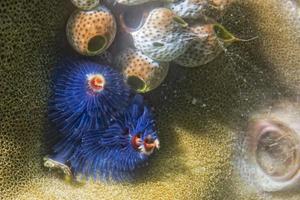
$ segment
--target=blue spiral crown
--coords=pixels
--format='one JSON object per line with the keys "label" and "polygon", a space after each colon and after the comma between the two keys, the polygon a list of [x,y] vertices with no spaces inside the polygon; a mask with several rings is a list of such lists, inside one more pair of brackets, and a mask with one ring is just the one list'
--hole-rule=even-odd
{"label": "blue spiral crown", "polygon": [[93,130],[84,135],[82,139],[81,148],[74,157],[71,162],[72,170],[77,174],[81,174],[85,177],[91,177],[95,179],[106,180],[127,180],[133,178],[137,169],[146,165],[149,157],[153,152],[155,148],[159,148],[159,142],[155,128],[154,120],[150,109],[144,105],[143,99],[140,95],[136,95],[133,99],[131,104],[125,112],[124,115],[110,125],[107,129],[101,130]]}
{"label": "blue spiral crown", "polygon": [[114,120],[124,112],[128,104],[130,96],[130,90],[125,83],[123,78],[118,72],[107,66],[100,65],[89,61],[78,61],[76,62],[65,62],[54,74],[53,94],[50,99],[49,104],[49,117],[59,131],[60,140],[54,147],[54,153],[58,154],[57,160],[64,162],[68,159],[80,143],[84,133],[90,130],[101,129],[105,128]]}

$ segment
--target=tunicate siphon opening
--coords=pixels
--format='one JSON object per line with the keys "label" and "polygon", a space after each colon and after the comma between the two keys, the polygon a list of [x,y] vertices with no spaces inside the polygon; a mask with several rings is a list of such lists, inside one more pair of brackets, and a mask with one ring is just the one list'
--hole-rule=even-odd
{"label": "tunicate siphon opening", "polygon": [[173,20],[179,24],[183,27],[187,27],[188,25],[188,23],[184,21],[181,17],[177,16],[176,16],[172,18],[174,19]]}
{"label": "tunicate siphon opening", "polygon": [[232,42],[236,40],[235,36],[226,29],[226,28],[219,24],[215,24],[214,23],[213,28],[218,38],[224,41],[225,42]]}
{"label": "tunicate siphon opening", "polygon": [[145,87],[145,82],[138,77],[134,76],[130,76],[127,78],[127,82],[129,86],[133,89],[137,91],[142,91]]}
{"label": "tunicate siphon opening", "polygon": [[163,47],[165,45],[163,43],[159,42],[153,42],[153,46],[158,47]]}
{"label": "tunicate siphon opening", "polygon": [[137,29],[141,26],[143,25],[144,21],[144,13],[139,10],[133,10],[135,11],[130,10],[128,11],[123,13],[123,19],[126,26],[132,29]]}
{"label": "tunicate siphon opening", "polygon": [[88,43],[88,51],[92,53],[98,53],[104,50],[107,44],[107,41],[105,37],[98,35],[90,39],[90,41]]}
{"label": "tunicate siphon opening", "polygon": [[131,33],[139,30],[144,24],[149,14],[149,11],[143,9],[139,9],[129,8],[129,10],[127,10],[120,15],[120,21],[121,25],[126,32]]}

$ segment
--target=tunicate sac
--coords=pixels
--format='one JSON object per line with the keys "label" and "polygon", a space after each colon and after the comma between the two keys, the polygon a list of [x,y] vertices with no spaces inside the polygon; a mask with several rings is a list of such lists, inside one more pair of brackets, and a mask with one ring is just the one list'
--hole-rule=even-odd
{"label": "tunicate sac", "polygon": [[139,92],[147,92],[156,88],[161,84],[167,75],[169,67],[169,64],[165,62],[159,62],[155,61],[142,53],[138,50],[134,49],[126,49],[117,57],[116,61],[116,65],[124,75],[126,79],[128,84],[134,89]]}
{"label": "tunicate sac", "polygon": [[89,10],[94,8],[100,4],[100,0],[71,0],[72,3],[77,7],[84,10]]}
{"label": "tunicate sac", "polygon": [[191,43],[193,36],[190,32],[187,31],[188,24],[178,16],[170,10],[166,8],[156,8],[150,12],[145,22],[137,31],[131,32],[134,42],[135,47],[140,50],[146,55],[155,60],[159,61],[168,62],[173,60],[185,52]]}
{"label": "tunicate sac", "polygon": [[206,20],[201,22],[201,20],[197,20],[197,22],[190,27],[190,31],[197,36],[193,41],[193,44],[180,56],[174,61],[181,66],[190,67],[194,67],[204,65],[210,62],[216,58],[223,50],[223,46],[216,33],[214,27],[216,26],[215,22]]}
{"label": "tunicate sac", "polygon": [[[117,3],[127,5],[129,6],[142,4],[145,3],[155,1],[160,1],[158,0],[116,0]],[[172,0],[159,0],[161,1],[170,2],[174,0]]]}
{"label": "tunicate sac", "polygon": [[183,18],[196,19],[205,14],[209,14],[210,10],[216,10],[220,11],[223,10],[228,3],[228,0],[179,0],[172,3],[168,4],[168,7],[178,15]]}
{"label": "tunicate sac", "polygon": [[92,56],[100,54],[106,50],[110,46],[114,39],[116,34],[116,25],[115,18],[107,8],[103,6],[101,6],[89,11],[76,10],[68,20],[67,29],[67,34],[68,40],[71,45],[78,53],[89,56]]}

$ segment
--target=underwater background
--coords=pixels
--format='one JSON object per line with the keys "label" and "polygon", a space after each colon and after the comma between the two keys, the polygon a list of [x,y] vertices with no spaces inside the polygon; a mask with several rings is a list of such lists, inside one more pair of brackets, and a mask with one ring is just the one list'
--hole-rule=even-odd
{"label": "underwater background", "polygon": [[243,150],[242,142],[245,128],[252,114],[269,108],[276,104],[288,104],[284,107],[292,106],[299,109],[300,69],[300,2],[293,0],[235,0],[219,21],[240,38],[259,37],[255,41],[233,44],[214,61],[204,66],[193,69],[170,66],[170,72],[165,82],[156,90],[146,95],[155,111],[160,140],[161,148],[150,161],[150,165],[141,177],[132,183],[88,183],[80,185],[67,183],[56,174],[43,167],[43,158],[48,151],[43,137],[51,128],[47,119],[47,104],[50,93],[50,73],[70,48],[65,37],[65,26],[68,18],[74,9],[70,1],[54,0],[1,0],[0,5],[0,139],[0,199],[7,199],[115,199],[206,199],[210,200],[221,199],[236,200],[265,199],[300,199],[300,193],[296,191],[269,193],[260,191],[251,180],[251,173],[244,173],[240,161]]}

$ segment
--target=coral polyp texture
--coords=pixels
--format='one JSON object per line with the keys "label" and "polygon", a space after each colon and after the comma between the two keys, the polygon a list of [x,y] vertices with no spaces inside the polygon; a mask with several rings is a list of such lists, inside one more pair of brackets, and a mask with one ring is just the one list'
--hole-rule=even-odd
{"label": "coral polyp texture", "polygon": [[[62,144],[67,143],[71,139],[80,138],[82,136],[83,132],[89,129],[106,127],[110,122],[112,120],[122,113],[128,104],[130,92],[121,75],[110,67],[97,64],[87,61],[77,61],[75,62],[67,62],[60,67],[55,73],[53,90],[53,94],[50,98],[49,103],[49,117],[59,131],[65,138],[62,142]],[[58,144],[59,148],[65,148],[65,146]]]}
{"label": "coral polyp texture", "polygon": [[188,48],[186,52],[185,52],[176,59],[175,58],[174,62],[182,66],[189,67],[195,67],[207,64],[216,58],[224,49],[223,45],[221,41],[217,36],[214,29],[215,23],[211,20],[205,20],[203,21],[197,20],[197,22],[190,26],[190,31],[198,37],[193,41],[193,44]]}
{"label": "coral polyp texture", "polygon": [[82,142],[78,149],[77,153],[69,160],[73,174],[86,178],[91,178],[95,180],[113,180],[118,181],[129,180],[135,177],[137,170],[146,165],[149,157],[157,147],[159,149],[159,142],[155,127],[154,119],[150,109],[144,104],[142,96],[136,95],[122,117],[110,124],[108,128],[100,130],[98,129],[88,131],[82,138]]}
{"label": "coral polyp texture", "polygon": [[112,43],[115,37],[116,33],[116,22],[114,17],[110,11],[106,7],[102,6],[98,6],[98,7],[92,10],[85,11],[83,10],[76,10],[71,16],[68,21],[66,31],[68,40],[71,46],[79,53],[84,55],[91,56],[98,55],[104,52]]}
{"label": "coral polyp texture", "polygon": [[89,10],[94,8],[100,4],[100,0],[71,0],[72,3],[77,7],[84,10]]}
{"label": "coral polyp texture", "polygon": [[283,101],[274,105],[271,110],[269,109],[262,110],[252,114],[247,127],[246,134],[243,139],[244,141],[244,152],[245,154],[241,160],[242,165],[239,170],[247,172],[241,176],[247,181],[256,185],[260,190],[267,191],[281,191],[288,190],[299,187],[300,179],[299,168],[300,170],[300,150],[299,146],[300,142],[299,109],[299,103],[297,102]]}
{"label": "coral polyp texture", "polygon": [[146,19],[144,24],[140,28],[135,31],[131,33],[133,38],[135,47],[151,58],[158,61],[165,62],[172,61],[186,51],[191,43],[193,36],[187,30],[188,24],[178,16],[169,9],[165,8],[156,8],[150,12]]}
{"label": "coral polyp texture", "polygon": [[[69,48],[65,40],[65,24],[75,7],[67,0],[42,1],[38,0],[1,0],[0,7],[0,86],[0,200],[71,200],[78,199],[82,200],[167,199],[212,200],[222,199],[241,200],[275,199],[280,200],[299,200],[299,191],[267,193],[260,192],[234,174],[238,171],[233,167],[232,160],[235,156],[236,151],[240,153],[244,149],[235,147],[235,139],[240,134],[232,134],[241,126],[247,124],[248,115],[264,105],[270,111],[269,102],[286,97],[296,98],[299,93],[300,62],[299,33],[299,4],[294,0],[238,0],[222,18],[222,22],[233,31],[247,37],[257,35],[259,39],[250,43],[243,43],[230,48],[226,56],[220,56],[206,67],[189,70],[173,66],[172,71],[164,86],[147,96],[154,107],[162,147],[156,156],[151,156],[150,165],[143,172],[143,179],[129,184],[112,184],[88,182],[81,185],[71,185],[60,179],[56,174],[45,169],[41,162],[49,148],[44,144],[43,136],[50,129],[46,114],[48,98],[51,93],[51,81],[49,73]],[[242,170],[242,174],[252,181],[256,178]],[[117,45],[130,46],[130,41],[124,40]],[[299,107],[291,109],[299,112]],[[288,113],[285,111],[279,118]],[[125,5],[120,8],[128,9]]]}
{"label": "coral polyp texture", "polygon": [[163,62],[158,62],[148,57],[138,50],[128,48],[122,52],[117,57],[115,62],[116,67],[120,70],[126,79],[129,86],[130,86],[137,91],[142,93],[150,91],[156,88],[163,82],[167,75],[169,68],[169,63]]}

